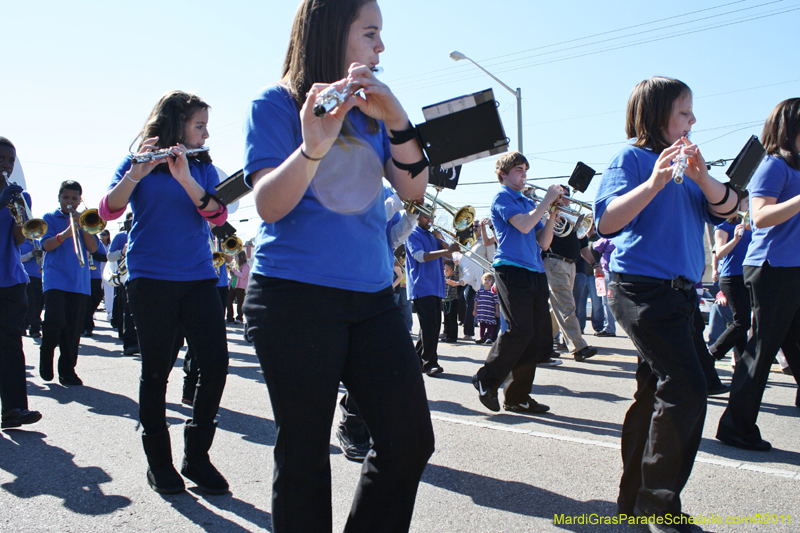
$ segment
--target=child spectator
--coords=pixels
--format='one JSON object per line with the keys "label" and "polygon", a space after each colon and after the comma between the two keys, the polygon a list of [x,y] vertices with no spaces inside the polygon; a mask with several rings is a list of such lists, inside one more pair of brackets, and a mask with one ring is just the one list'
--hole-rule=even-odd
{"label": "child spectator", "polygon": [[477,345],[487,342],[491,344],[494,337],[494,332],[499,314],[499,300],[497,294],[491,290],[494,283],[494,278],[492,274],[487,272],[482,275],[482,287],[479,289],[475,299],[475,308],[473,313],[480,327],[480,338],[474,341]]}
{"label": "child spectator", "polygon": [[443,263],[446,287],[446,294],[443,300],[444,322],[444,329],[445,337],[443,340],[450,343],[457,342],[458,332],[458,322],[457,318],[458,310],[458,289],[463,283],[459,281],[459,277],[456,271],[455,263],[451,260],[445,260]]}

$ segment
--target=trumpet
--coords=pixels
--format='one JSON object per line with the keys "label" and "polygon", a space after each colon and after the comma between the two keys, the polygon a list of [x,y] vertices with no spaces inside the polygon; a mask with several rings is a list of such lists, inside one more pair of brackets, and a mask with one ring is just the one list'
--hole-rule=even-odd
{"label": "trumpet", "polygon": [[[750,215],[749,210],[744,212],[738,212],[738,214],[741,218],[741,224],[746,228],[751,225],[750,219]],[[740,239],[744,234],[744,228],[736,232],[737,235]]]}
{"label": "trumpet", "polygon": [[209,244],[212,254],[212,263],[215,269],[219,273],[219,268],[226,263],[225,257],[224,253],[216,249],[215,243],[213,238],[209,237]]}
{"label": "trumpet", "polygon": [[491,263],[485,258],[475,253],[473,253],[471,249],[474,244],[475,240],[473,237],[469,237],[463,240],[459,240],[457,236],[452,232],[434,224],[433,226],[434,230],[438,230],[450,240],[458,245],[461,253],[477,264],[485,272],[494,274],[494,269]]}
{"label": "trumpet", "polygon": [[[564,206],[558,206],[551,204],[548,210],[548,216],[557,216],[554,227],[554,235],[558,237],[566,237],[575,230],[579,239],[585,237],[590,230],[593,224],[593,216],[591,212],[592,206],[588,203],[576,200],[568,196],[562,196],[559,198],[565,198],[571,203],[577,205],[576,209],[571,208]],[[547,192],[547,189],[534,185],[530,185],[529,188],[523,191],[524,195],[538,203],[543,202],[543,197],[538,197],[533,191],[537,190]],[[588,213],[582,213],[582,209],[588,210]],[[558,213],[553,214],[557,209]]]}
{"label": "trumpet", "polygon": [[[152,151],[142,154],[133,155],[132,162],[133,165],[161,160],[174,155],[169,148]],[[203,146],[196,149],[186,150],[186,156],[203,152],[207,152],[210,148],[207,146]]]}
{"label": "trumpet", "polygon": [[83,257],[83,248],[80,235],[79,230],[76,226],[73,216],[74,212],[74,208],[71,205],[67,205],[68,210],[74,250],[81,268],[85,267],[85,263]]}
{"label": "trumpet", "polygon": [[[338,106],[343,104],[351,94],[358,91],[353,91],[354,81],[349,81],[340,92],[332,85],[327,88],[318,95],[314,103],[313,112],[316,117],[323,117]],[[375,73],[380,75],[383,71],[382,67],[377,66],[370,69]]]}

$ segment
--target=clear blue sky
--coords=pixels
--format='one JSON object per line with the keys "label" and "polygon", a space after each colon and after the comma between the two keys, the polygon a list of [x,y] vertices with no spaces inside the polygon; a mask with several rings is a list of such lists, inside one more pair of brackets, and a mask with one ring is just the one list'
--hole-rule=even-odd
{"label": "clear blue sky", "polygon": [[[692,134],[707,160],[734,157],[750,135],[759,135],[768,112],[781,100],[800,95],[800,73],[796,66],[800,45],[794,36],[800,23],[800,0],[725,0],[678,3],[629,1],[603,2],[545,2],[529,0],[437,2],[399,0],[379,2],[384,20],[383,80],[391,86],[415,123],[422,122],[422,106],[492,87],[512,149],[517,147],[516,98],[467,61],[453,62],[448,53],[456,49],[475,60],[513,88],[522,88],[524,151],[531,162],[530,178],[568,175],[579,159],[601,172],[612,154],[624,143],[624,109],[631,87],[649,75],[678,77],[692,87],[697,121]],[[3,3],[4,76],[0,89],[0,134],[14,141],[38,215],[55,208],[58,184],[66,178],[80,181],[89,207],[96,207],[116,168],[159,96],[172,88],[196,92],[212,106],[209,144],[215,164],[230,174],[242,167],[243,140],[241,126],[249,101],[260,87],[278,80],[296,4],[293,0],[273,1],[70,2],[29,0]],[[458,190],[442,192],[441,198],[454,206],[473,205],[484,215],[497,185],[469,185],[494,181],[492,158],[465,165]],[[254,234],[256,213],[247,197],[231,220],[245,238]],[[596,177],[583,199],[591,200],[601,177]],[[725,166],[711,172],[723,180]]]}

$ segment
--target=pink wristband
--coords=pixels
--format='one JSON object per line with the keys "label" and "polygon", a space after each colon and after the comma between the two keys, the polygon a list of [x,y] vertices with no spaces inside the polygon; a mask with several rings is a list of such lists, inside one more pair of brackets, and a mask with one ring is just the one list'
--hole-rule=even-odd
{"label": "pink wristband", "polygon": [[221,225],[225,223],[227,219],[227,208],[220,202],[218,209],[212,212],[204,211],[199,208],[197,208],[198,213],[206,220],[217,226]]}

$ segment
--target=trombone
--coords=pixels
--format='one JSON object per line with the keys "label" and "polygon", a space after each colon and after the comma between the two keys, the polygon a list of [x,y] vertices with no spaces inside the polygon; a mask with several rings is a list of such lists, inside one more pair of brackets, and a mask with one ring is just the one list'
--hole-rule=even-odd
{"label": "trombone", "polygon": [[437,204],[450,214],[453,218],[453,227],[458,232],[471,228],[473,222],[476,217],[476,213],[473,207],[468,205],[458,209],[438,199],[438,191],[436,196],[424,192],[424,197],[431,201],[433,207],[433,211],[435,211]]}
{"label": "trombone", "polygon": [[471,249],[475,241],[475,239],[471,236],[461,241],[458,238],[454,233],[435,224],[432,227],[448,237],[452,242],[457,243],[462,254],[475,263],[485,272],[494,274],[494,269],[491,263],[484,257],[478,254],[474,253]]}
{"label": "trombone", "polygon": [[[105,229],[107,222],[100,217],[97,209],[90,209],[86,208],[81,214],[78,220],[78,224],[83,231],[91,235],[97,235]],[[96,270],[97,268],[93,261],[91,254],[88,254],[89,268],[91,270]],[[85,203],[84,201],[84,207],[87,207]]]}
{"label": "trombone", "polygon": [[74,220],[73,215],[75,211],[71,205],[68,205],[70,228],[71,228],[73,244],[75,253],[78,259],[79,264],[81,268],[85,267],[85,263],[83,257],[83,246],[82,246],[80,234]]}
{"label": "trombone", "polygon": [[[38,241],[47,231],[48,225],[43,219],[33,218],[27,201],[24,196],[20,194],[14,198],[12,202],[7,206],[17,226],[21,227],[21,231],[24,237],[32,242],[34,250],[41,251],[41,247]],[[36,260],[40,273],[42,270],[43,258],[41,253],[36,253]],[[5,170],[2,174],[7,187],[12,184],[9,179],[8,174]]]}
{"label": "trombone", "polygon": [[[553,203],[548,210],[548,216],[557,216],[554,227],[554,235],[558,237],[565,237],[574,231],[579,239],[585,237],[590,230],[594,222],[590,204],[576,200],[568,196],[560,196],[570,202],[577,205],[577,209],[564,206],[557,206]],[[529,185],[523,192],[524,195],[538,203],[542,202],[543,198],[536,195],[535,191],[540,191],[547,192],[547,189],[534,185]],[[584,214],[583,209],[589,210]],[[557,209],[558,213],[554,213]]]}

